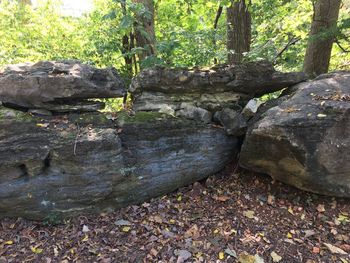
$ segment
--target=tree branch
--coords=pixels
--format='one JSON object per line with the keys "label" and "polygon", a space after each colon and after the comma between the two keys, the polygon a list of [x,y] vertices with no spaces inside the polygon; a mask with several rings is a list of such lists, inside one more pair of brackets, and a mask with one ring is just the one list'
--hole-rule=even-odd
{"label": "tree branch", "polygon": [[339,39],[335,38],[335,42],[341,50],[345,53],[350,53],[350,50],[345,49],[340,43]]}
{"label": "tree branch", "polygon": [[282,50],[276,55],[273,61],[274,61],[274,64],[276,64],[277,59],[282,56],[282,55],[290,46],[295,44],[302,39],[299,36],[298,38],[292,37]]}

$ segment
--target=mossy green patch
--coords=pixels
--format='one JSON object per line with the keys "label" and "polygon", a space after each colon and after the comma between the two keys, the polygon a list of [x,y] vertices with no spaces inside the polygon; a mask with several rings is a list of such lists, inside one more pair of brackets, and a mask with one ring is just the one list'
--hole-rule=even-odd
{"label": "mossy green patch", "polygon": [[13,119],[21,121],[27,121],[25,122],[35,121],[34,117],[27,113],[20,111],[8,108],[2,107],[0,107],[0,120],[7,119]]}
{"label": "mossy green patch", "polygon": [[130,123],[128,124],[137,123],[146,123],[158,121],[171,118],[175,119],[175,118],[169,115],[163,113],[155,112],[138,112],[134,115],[130,115],[130,114],[124,111],[122,111],[117,114],[117,122],[120,123]]}
{"label": "mossy green patch", "polygon": [[69,121],[72,123],[77,123],[82,126],[91,124],[106,125],[110,124],[112,122],[107,118],[106,114],[100,113],[101,112],[96,112],[94,113],[90,113],[74,114],[70,114],[69,117]]}

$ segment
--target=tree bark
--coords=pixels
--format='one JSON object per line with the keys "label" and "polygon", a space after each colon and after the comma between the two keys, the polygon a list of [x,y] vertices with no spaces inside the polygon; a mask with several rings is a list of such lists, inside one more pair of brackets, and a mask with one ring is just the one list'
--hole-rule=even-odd
{"label": "tree bark", "polygon": [[[122,53],[124,58],[126,69],[130,78],[132,78],[133,74],[133,55],[131,54],[132,44],[132,40],[131,42],[133,32],[128,33],[130,34],[125,34],[122,38]],[[126,3],[125,1],[121,1],[122,12],[125,17],[127,14]]]}
{"label": "tree bark", "polygon": [[[213,41],[213,45],[215,49],[217,48],[216,45],[216,32],[219,20],[223,10],[223,6],[220,5],[218,8],[216,16],[214,22],[214,28],[213,26],[214,30]],[[218,62],[217,58],[215,56],[214,60],[214,64],[217,64]]]}
{"label": "tree bark", "polygon": [[313,77],[328,72],[331,55],[332,48],[335,37],[333,33],[336,28],[338,19],[341,0],[317,0],[314,4],[314,13],[310,31],[309,36],[308,44],[304,60],[304,71],[308,76]]}
{"label": "tree bark", "polygon": [[148,14],[138,15],[136,18],[137,22],[135,24],[135,35],[136,43],[137,47],[141,47],[145,49],[137,55],[140,61],[144,60],[148,56],[156,54],[155,42],[156,38],[155,36],[154,21],[154,4],[153,0],[133,0],[134,3],[141,3],[145,8]]}
{"label": "tree bark", "polygon": [[246,4],[245,0],[241,0],[238,2],[231,0],[231,6],[227,8],[227,39],[228,61],[229,64],[238,64],[242,62],[243,57],[243,53],[250,51],[251,37],[251,16]]}

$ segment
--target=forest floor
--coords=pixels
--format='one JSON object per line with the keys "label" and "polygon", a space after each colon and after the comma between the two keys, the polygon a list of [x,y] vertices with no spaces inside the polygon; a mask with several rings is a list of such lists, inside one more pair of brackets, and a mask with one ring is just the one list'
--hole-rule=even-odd
{"label": "forest floor", "polygon": [[195,184],[168,195],[137,206],[130,206],[112,213],[95,216],[83,216],[69,220],[57,225],[51,225],[19,219],[4,219],[0,221],[0,262],[122,262],[240,262],[244,263],[279,262],[338,262],[345,263],[350,262],[350,200],[327,197],[310,194],[271,180],[268,176],[242,171],[232,174],[233,167],[229,167],[224,171],[203,181]]}

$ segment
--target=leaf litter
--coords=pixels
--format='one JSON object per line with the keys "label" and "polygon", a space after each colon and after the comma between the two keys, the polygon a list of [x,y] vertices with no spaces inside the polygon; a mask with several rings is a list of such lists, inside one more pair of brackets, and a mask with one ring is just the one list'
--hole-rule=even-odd
{"label": "leaf litter", "polygon": [[100,262],[104,263],[121,262],[238,262],[246,263],[277,262],[335,262],[350,263],[350,241],[350,201],[339,198],[326,197],[304,192],[272,180],[267,176],[240,170],[233,175],[234,163],[221,173],[170,194],[139,205],[134,205],[109,213],[103,213],[99,215],[83,216],[67,219],[57,225],[48,225],[43,223],[21,219],[0,219],[0,263],[15,262]]}

